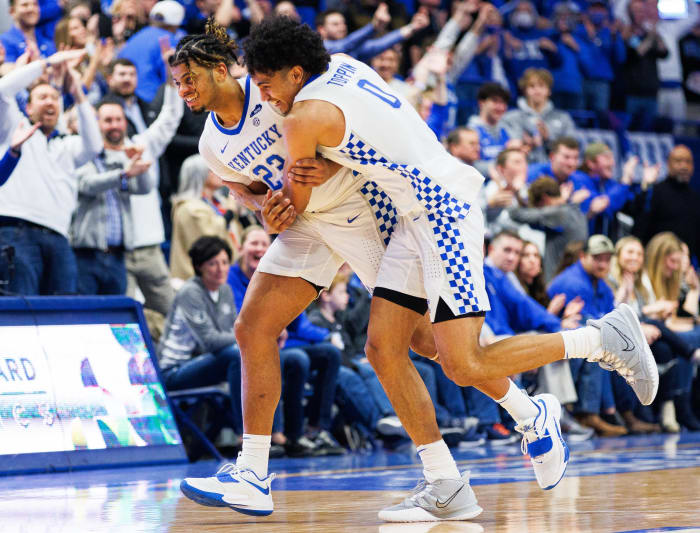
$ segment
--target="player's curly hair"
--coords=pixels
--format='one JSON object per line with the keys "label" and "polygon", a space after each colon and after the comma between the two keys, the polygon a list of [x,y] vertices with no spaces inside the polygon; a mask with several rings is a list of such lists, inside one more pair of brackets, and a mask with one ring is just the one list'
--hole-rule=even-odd
{"label": "player's curly hair", "polygon": [[307,25],[299,23],[284,15],[277,15],[266,18],[251,30],[250,36],[243,44],[244,58],[248,71],[251,75],[257,72],[269,74],[287,68],[300,66],[308,73],[312,75],[322,74],[328,67],[330,57],[319,34]]}
{"label": "player's curly hair", "polygon": [[169,59],[170,67],[191,62],[210,69],[221,63],[228,65],[236,64],[238,60],[238,47],[234,40],[228,35],[225,28],[215,22],[214,18],[210,17],[206,22],[204,34],[198,34],[188,35],[181,39],[176,48],[175,52]]}

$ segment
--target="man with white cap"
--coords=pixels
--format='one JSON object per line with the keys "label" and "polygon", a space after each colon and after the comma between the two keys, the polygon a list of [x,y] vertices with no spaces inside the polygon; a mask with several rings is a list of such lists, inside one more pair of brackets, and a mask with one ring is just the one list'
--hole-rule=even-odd
{"label": "man with white cap", "polygon": [[174,0],[163,0],[156,3],[150,11],[149,20],[149,25],[132,36],[119,53],[119,57],[130,59],[136,66],[139,82],[136,88],[136,96],[150,103],[154,98],[159,88],[167,79],[166,66],[161,57],[161,46],[175,47],[177,43],[186,33],[178,28],[183,23],[185,12],[184,7]]}

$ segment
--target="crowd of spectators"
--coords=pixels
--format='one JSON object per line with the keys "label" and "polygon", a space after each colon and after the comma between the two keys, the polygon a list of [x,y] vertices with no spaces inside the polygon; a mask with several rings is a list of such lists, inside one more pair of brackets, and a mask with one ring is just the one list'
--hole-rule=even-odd
{"label": "crowd of spectators", "polygon": [[[485,275],[492,310],[487,314],[480,342],[489,343],[515,334],[573,329],[625,302],[635,308],[661,373],[660,393],[652,408],[643,408],[618,377],[582,360],[562,361],[513,378],[528,390],[555,394],[565,407],[561,425],[571,439],[700,429],[700,385],[695,377],[700,354],[698,259],[700,255],[700,194],[690,184],[694,171],[693,151],[681,144],[672,148],[665,171],[633,155],[626,158],[601,141],[581,146],[576,129],[593,125],[617,131],[671,131],[700,116],[700,21],[695,0],[683,1],[684,11],[671,18],[651,0],[483,1],[390,0],[385,2],[257,0],[11,0],[0,4],[0,295],[127,295],[143,301],[165,384],[171,391],[228,382],[233,430],[241,434],[240,357],[232,326],[253,273],[271,241],[250,211],[235,202],[196,151],[206,116],[190,113],[170,84],[167,60],[181,36],[201,31],[210,16],[241,41],[256,23],[273,11],[315,26],[330,52],[343,52],[370,64],[389,85],[412,104],[453,156],[475,167],[487,178],[479,199],[487,221]],[[408,437],[364,354],[370,296],[346,265],[331,285],[278,339],[283,390],[273,429],[273,456],[339,455],[381,438],[388,447],[406,442]],[[452,384],[437,363],[410,354],[432,397],[441,431],[450,445],[509,444],[517,439],[508,415],[480,392]]]}

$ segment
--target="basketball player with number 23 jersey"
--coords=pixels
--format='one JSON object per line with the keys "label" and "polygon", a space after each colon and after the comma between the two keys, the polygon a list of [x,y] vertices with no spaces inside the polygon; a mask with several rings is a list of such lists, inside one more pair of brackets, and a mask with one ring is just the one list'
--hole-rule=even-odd
{"label": "basketball player with number 23 jersey", "polygon": [[314,178],[305,212],[295,218],[293,209],[279,191],[284,187],[287,150],[282,137],[282,114],[263,100],[258,89],[247,76],[236,80],[230,73],[236,61],[236,47],[221,27],[208,23],[208,34],[188,36],[179,43],[170,65],[180,95],[194,112],[209,112],[200,143],[200,151],[212,171],[222,178],[239,202],[254,210],[261,210],[271,227],[284,230],[264,255],[250,282],[236,325],[236,334],[242,355],[244,431],[242,451],[236,463],[224,465],[217,475],[207,478],[186,478],[181,485],[184,494],[202,505],[225,506],[246,514],[267,515],[274,510],[267,467],[273,416],[280,394],[280,368],[277,340],[285,327],[316,298],[319,289],[329,286],[342,263],[347,261],[369,290],[373,289],[381,260],[397,217],[386,193],[360,174],[337,164],[311,158],[291,172]]}

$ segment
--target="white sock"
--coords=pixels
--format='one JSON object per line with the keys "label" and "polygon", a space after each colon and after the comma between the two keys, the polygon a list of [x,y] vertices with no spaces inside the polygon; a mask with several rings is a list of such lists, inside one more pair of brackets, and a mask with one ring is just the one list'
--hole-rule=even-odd
{"label": "white sock", "polygon": [[538,416],[539,410],[524,390],[521,390],[513,381],[509,379],[509,389],[503,398],[496,400],[513,418],[519,424],[526,420]]}
{"label": "white sock", "polygon": [[423,472],[427,481],[431,483],[439,479],[460,479],[460,474],[456,464],[444,440],[440,439],[439,441],[417,447],[418,454],[423,464]]}
{"label": "white sock", "polygon": [[269,452],[271,444],[271,435],[262,435],[244,434],[242,441],[242,450],[236,462],[237,465],[251,469],[261,480],[268,476],[268,468]]}
{"label": "white sock", "polygon": [[586,326],[578,329],[563,331],[560,333],[563,337],[565,348],[565,358],[587,358],[598,352],[602,349],[600,330],[591,326]]}

